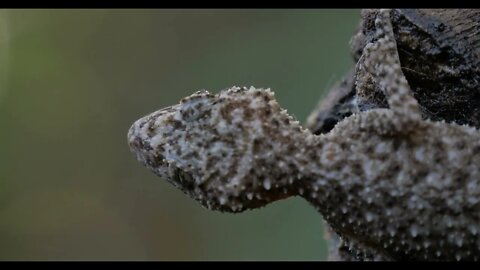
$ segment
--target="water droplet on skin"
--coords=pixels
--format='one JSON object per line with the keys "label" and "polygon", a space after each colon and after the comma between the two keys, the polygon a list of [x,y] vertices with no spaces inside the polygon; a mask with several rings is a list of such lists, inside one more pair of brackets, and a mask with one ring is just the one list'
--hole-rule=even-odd
{"label": "water droplet on skin", "polygon": [[265,179],[263,183],[263,185],[266,190],[270,190],[271,188],[271,183],[269,179]]}
{"label": "water droplet on skin", "polygon": [[471,234],[475,236],[477,235],[478,231],[475,225],[470,225],[468,228]]}
{"label": "water droplet on skin", "polygon": [[453,223],[451,218],[448,218],[447,221],[447,227],[450,228],[453,226]]}
{"label": "water droplet on skin", "polygon": [[459,237],[457,238],[456,239],[456,243],[458,247],[462,247],[463,245],[463,238]]}
{"label": "water droplet on skin", "polygon": [[226,197],[222,196],[219,198],[220,205],[225,205],[226,201]]}
{"label": "water droplet on skin", "polygon": [[368,204],[372,204],[373,200],[373,198],[371,197],[369,197],[366,199]]}
{"label": "water droplet on skin", "polygon": [[413,237],[417,237],[418,235],[418,230],[417,226],[413,225],[410,227],[410,233],[412,236]]}
{"label": "water droplet on skin", "polygon": [[366,214],[366,218],[367,222],[371,222],[374,218],[374,214],[370,212],[367,212]]}

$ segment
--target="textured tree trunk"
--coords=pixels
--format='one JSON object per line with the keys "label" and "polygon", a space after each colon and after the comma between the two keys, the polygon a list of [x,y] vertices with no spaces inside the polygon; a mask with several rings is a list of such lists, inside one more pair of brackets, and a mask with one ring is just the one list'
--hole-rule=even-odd
{"label": "textured tree trunk", "polygon": [[[480,10],[441,10],[399,9],[394,11],[392,21],[403,71],[415,95],[421,106],[423,117],[437,121],[442,120],[480,127]],[[331,89],[327,97],[311,115],[308,121],[308,126],[317,133],[328,132],[336,123],[356,110],[363,111],[374,108],[383,108],[388,107],[384,96],[378,88],[375,95],[367,96],[357,95],[355,91],[355,75],[353,70],[346,74],[343,80]],[[375,10],[363,10],[361,23],[351,41],[351,49],[354,60],[358,62],[365,44],[374,40],[374,26]],[[356,104],[350,104],[355,98]]]}

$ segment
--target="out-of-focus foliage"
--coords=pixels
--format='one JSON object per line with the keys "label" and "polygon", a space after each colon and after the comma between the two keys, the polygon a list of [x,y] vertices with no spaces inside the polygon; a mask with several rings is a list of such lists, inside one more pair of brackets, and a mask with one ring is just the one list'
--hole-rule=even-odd
{"label": "out-of-focus foliage", "polygon": [[0,260],[46,259],[103,260],[321,260],[327,258],[321,216],[302,199],[291,199],[276,203],[263,209],[235,215],[208,211],[140,165],[129,151],[126,141],[126,132],[133,121],[145,114],[176,102],[182,97],[203,88],[213,92],[235,85],[242,86],[271,87],[284,107],[303,121],[322,95],[351,65],[348,43],[359,19],[359,10],[1,10],[0,19]]}

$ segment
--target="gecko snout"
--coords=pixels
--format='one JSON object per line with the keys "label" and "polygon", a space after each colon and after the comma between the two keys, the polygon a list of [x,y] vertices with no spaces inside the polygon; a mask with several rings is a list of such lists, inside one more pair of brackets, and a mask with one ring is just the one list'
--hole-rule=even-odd
{"label": "gecko snout", "polygon": [[[136,121],[135,121],[129,129],[127,135],[127,139],[129,147],[131,152],[134,153],[138,161],[151,169],[156,168],[162,168],[164,158],[154,151],[154,148],[152,147],[150,138],[146,135],[145,126],[148,122],[146,117],[144,117]],[[159,175],[164,176],[163,173]]]}
{"label": "gecko snout", "polygon": [[128,132],[127,137],[129,147],[132,152],[136,152],[140,150],[145,147],[144,142],[141,138],[142,137],[138,136],[136,126],[136,122],[129,128]]}

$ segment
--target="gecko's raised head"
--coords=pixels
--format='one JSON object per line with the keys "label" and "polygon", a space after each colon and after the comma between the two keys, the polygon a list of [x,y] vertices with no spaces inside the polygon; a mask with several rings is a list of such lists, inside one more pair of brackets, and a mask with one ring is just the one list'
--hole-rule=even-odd
{"label": "gecko's raised head", "polygon": [[279,106],[270,90],[234,87],[215,95],[203,90],[181,100],[179,104],[159,110],[136,121],[129,130],[128,137],[130,147],[139,161],[209,209],[233,212],[237,212],[262,206],[270,202],[292,195],[287,182],[294,181],[285,176],[287,170],[291,170],[284,157],[287,150],[293,151],[295,138],[292,133],[301,134],[302,130],[298,123]]}

